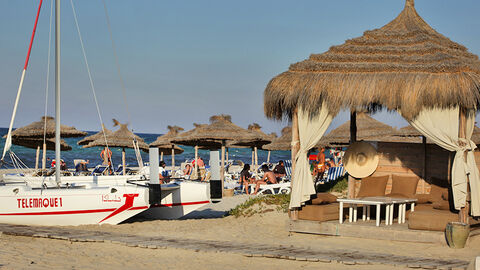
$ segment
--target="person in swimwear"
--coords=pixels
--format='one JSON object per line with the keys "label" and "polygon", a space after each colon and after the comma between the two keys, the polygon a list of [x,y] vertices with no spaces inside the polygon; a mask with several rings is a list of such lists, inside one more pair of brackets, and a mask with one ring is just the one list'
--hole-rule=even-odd
{"label": "person in swimwear", "polygon": [[271,184],[276,184],[277,182],[275,175],[272,171],[270,171],[267,164],[263,164],[261,168],[261,169],[264,173],[264,175],[262,179],[257,181],[256,184],[255,190],[253,194],[254,195],[256,195],[260,186],[260,185]]}

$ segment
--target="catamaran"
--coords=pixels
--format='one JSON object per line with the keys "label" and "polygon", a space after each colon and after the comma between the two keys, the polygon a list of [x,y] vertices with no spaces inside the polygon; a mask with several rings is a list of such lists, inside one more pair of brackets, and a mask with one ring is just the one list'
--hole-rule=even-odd
{"label": "catamaran", "polygon": [[[5,175],[0,187],[0,223],[43,225],[115,224],[147,210],[146,216],[153,218],[163,218],[172,219],[180,217],[213,201],[221,199],[221,190],[218,190],[219,182],[201,183],[189,181],[173,181],[167,184],[160,184],[158,178],[158,151],[152,150],[150,162],[151,166],[134,175],[99,175],[77,176],[61,176],[60,166],[55,166],[55,174],[51,176],[21,174],[11,175]],[[55,0],[55,154],[55,160],[61,160],[60,145],[60,0]],[[10,149],[12,139],[11,134],[34,37],[42,4],[40,0],[32,36],[20,82],[9,127],[2,159]],[[85,52],[82,45],[82,49],[86,60]],[[77,22],[74,10],[75,22]]]}

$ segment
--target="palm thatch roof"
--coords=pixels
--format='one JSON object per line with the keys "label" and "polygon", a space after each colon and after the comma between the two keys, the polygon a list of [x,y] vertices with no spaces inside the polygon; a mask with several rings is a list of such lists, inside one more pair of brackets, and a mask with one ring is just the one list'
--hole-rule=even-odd
{"label": "palm thatch roof", "polygon": [[[55,137],[55,121],[53,117],[49,116],[43,116],[40,121],[34,122],[26,126],[17,129],[12,132],[12,137],[22,137],[43,138],[44,134],[44,123],[46,119],[46,127],[45,129],[47,138]],[[61,137],[67,138],[70,137],[79,137],[86,136],[87,132],[77,130],[76,128],[67,126],[65,125],[61,125]]]}
{"label": "palm thatch roof", "polygon": [[[148,146],[143,139],[138,136],[134,134],[127,128],[127,124],[123,124],[119,123],[116,119],[113,118],[114,126],[120,126],[120,128],[114,132],[106,136],[108,147],[132,148],[133,148],[133,141],[134,137],[138,142],[139,148],[145,151],[148,151]],[[83,148],[87,148],[91,147],[102,146],[104,147],[107,146],[105,138],[101,137],[96,140],[91,142],[88,144],[83,146]]]}
{"label": "palm thatch roof", "polygon": [[[43,138],[27,137],[12,137],[12,144],[22,146],[29,148],[36,149],[38,147],[42,148],[43,146]],[[46,149],[49,150],[55,150],[55,139],[53,138],[46,138],[45,142],[46,144]],[[61,151],[68,151],[72,150],[72,147],[70,146],[62,139],[60,142]]]}
{"label": "palm thatch roof", "polygon": [[90,136],[88,136],[77,142],[78,145],[86,145],[89,143],[98,139],[104,139],[104,131],[107,136],[111,134],[112,132],[113,131],[106,129],[102,123],[102,130],[97,133]]}
{"label": "palm thatch roof", "polygon": [[176,145],[170,142],[171,140],[177,136],[178,136],[179,132],[184,130],[184,129],[178,126],[170,126],[170,125],[167,127],[169,131],[165,134],[161,136],[157,137],[156,141],[152,142],[149,147],[157,147],[162,154],[167,155],[171,155],[172,151],[171,151],[173,147],[174,150],[174,154],[180,154],[184,152],[184,150]]}
{"label": "palm thatch roof", "polygon": [[292,126],[288,126],[283,128],[281,132],[281,136],[272,140],[272,142],[263,146],[262,149],[267,150],[273,151],[278,150],[290,150],[291,148],[292,134]]}
{"label": "palm thatch roof", "polygon": [[[378,121],[374,119],[367,114],[362,112],[357,114],[356,122],[357,126],[357,140],[369,140],[389,135],[393,135],[398,133],[395,129],[388,125]],[[320,140],[317,146],[336,145],[348,144],[350,139],[350,121],[348,121],[331,131]]]}
{"label": "palm thatch roof", "polygon": [[270,135],[265,134],[261,129],[261,126],[257,123],[253,123],[249,125],[247,129],[252,132],[259,136],[258,137],[258,138],[253,139],[241,140],[236,140],[231,142],[226,145],[229,147],[261,147],[266,144],[270,143],[273,139]]}
{"label": "palm thatch roof", "polygon": [[197,127],[189,132],[182,133],[176,138],[171,141],[183,145],[200,146],[211,148],[220,148],[222,144],[222,141],[233,141],[237,140],[252,141],[256,140],[261,141],[262,139],[259,135],[251,131],[246,130],[232,123],[230,115],[217,115],[210,117],[210,124]]}
{"label": "palm thatch roof", "polygon": [[291,116],[296,107],[301,107],[315,115],[324,101],[333,116],[342,109],[356,110],[361,109],[374,109],[381,106],[391,110],[401,110],[403,118],[412,119],[424,108],[439,107],[445,108],[459,106],[468,109],[476,109],[480,104],[480,62],[477,56],[469,52],[466,47],[452,41],[434,30],[416,12],[413,0],[406,0],[405,8],[393,21],[378,29],[364,32],[363,36],[347,40],[344,44],[332,47],[326,52],[319,54],[312,54],[308,59],[291,65],[287,71],[273,78],[268,84],[264,93],[264,108],[266,117],[280,119],[284,116]]}

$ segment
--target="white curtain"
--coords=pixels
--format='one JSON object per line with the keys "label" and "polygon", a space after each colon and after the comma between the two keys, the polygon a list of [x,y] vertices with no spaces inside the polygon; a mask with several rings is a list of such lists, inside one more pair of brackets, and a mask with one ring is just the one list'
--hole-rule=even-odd
{"label": "white curtain", "polygon": [[[480,216],[480,183],[479,172],[474,157],[475,143],[470,140],[474,129],[475,114],[472,112],[466,114],[466,139],[458,138],[459,124],[459,108],[444,109],[437,108],[429,109],[425,109],[413,120],[408,122],[426,137],[441,147],[447,150],[456,152],[452,168],[452,187],[455,209],[459,209],[465,206],[467,194],[467,174],[469,178],[471,194],[471,214],[474,216]],[[465,151],[467,153],[466,160],[464,158]]]}
{"label": "white curtain", "polygon": [[329,126],[333,118],[329,113],[327,107],[323,104],[318,114],[314,116],[312,116],[301,108],[299,109],[297,114],[298,118],[299,138],[300,142],[300,148],[295,158],[296,162],[293,174],[292,183],[292,190],[289,208],[301,207],[302,203],[309,200],[311,195],[316,193],[312,176],[310,172],[310,168],[307,155],[309,149],[314,148]]}

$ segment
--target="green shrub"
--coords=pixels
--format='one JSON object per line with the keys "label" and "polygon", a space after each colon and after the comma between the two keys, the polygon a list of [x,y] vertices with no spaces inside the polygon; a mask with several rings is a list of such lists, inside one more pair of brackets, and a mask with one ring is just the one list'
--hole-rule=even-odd
{"label": "green shrub", "polygon": [[[282,211],[286,213],[288,211],[288,207],[290,200],[290,194],[279,194],[277,195],[269,195],[253,197],[249,199],[243,203],[230,210],[228,214],[233,216],[238,217],[242,216],[247,217],[251,216],[255,214],[260,214],[272,211],[270,208],[265,208],[265,206],[272,205],[276,205],[276,211]],[[258,209],[252,208],[258,204]]]}

